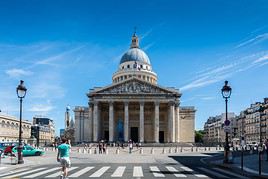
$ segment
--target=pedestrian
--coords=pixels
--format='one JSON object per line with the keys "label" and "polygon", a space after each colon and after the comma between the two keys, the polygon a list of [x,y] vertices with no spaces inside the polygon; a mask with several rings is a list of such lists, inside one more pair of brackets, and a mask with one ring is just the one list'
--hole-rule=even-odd
{"label": "pedestrian", "polygon": [[69,155],[71,147],[69,143],[67,145],[67,139],[65,138],[60,139],[62,140],[62,144],[58,146],[57,161],[61,163],[62,170],[62,174],[60,175],[60,179],[67,179],[68,172],[68,168],[70,168],[71,164],[70,157]]}
{"label": "pedestrian", "polygon": [[267,156],[266,161],[268,161],[268,139],[265,140],[265,144],[266,156]]}
{"label": "pedestrian", "polygon": [[129,153],[132,153],[133,145],[133,143],[131,139],[129,141]]}

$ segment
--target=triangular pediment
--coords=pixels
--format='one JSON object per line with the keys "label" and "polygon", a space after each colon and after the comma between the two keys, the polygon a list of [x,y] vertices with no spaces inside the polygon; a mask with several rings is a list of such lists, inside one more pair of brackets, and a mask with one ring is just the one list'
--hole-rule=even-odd
{"label": "triangular pediment", "polygon": [[146,82],[136,78],[134,78],[118,83],[114,84],[101,88],[96,89],[90,92],[90,94],[175,94],[179,95],[179,91],[174,89],[166,88]]}

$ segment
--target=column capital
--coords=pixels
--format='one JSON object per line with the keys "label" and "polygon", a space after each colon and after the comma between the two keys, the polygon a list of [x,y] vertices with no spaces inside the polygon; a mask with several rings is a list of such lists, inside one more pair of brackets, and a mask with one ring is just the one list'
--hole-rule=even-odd
{"label": "column capital", "polygon": [[168,104],[170,106],[174,106],[175,104],[175,102],[173,101],[169,101]]}
{"label": "column capital", "polygon": [[160,101],[154,101],[155,106],[159,106],[160,105]]}
{"label": "column capital", "polygon": [[140,106],[144,106],[145,101],[144,103],[144,101],[141,101],[139,102]]}
{"label": "column capital", "polygon": [[92,107],[93,106],[93,102],[91,101],[89,102],[88,103],[89,107]]}

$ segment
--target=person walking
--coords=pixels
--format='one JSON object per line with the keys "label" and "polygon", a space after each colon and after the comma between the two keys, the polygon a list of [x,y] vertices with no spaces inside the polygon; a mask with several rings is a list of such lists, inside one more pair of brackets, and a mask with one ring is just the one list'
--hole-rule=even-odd
{"label": "person walking", "polygon": [[70,168],[71,164],[70,157],[69,155],[71,147],[69,142],[69,140],[67,145],[67,139],[65,138],[60,139],[62,140],[62,144],[58,146],[57,161],[60,162],[62,169],[62,174],[60,175],[60,179],[68,179],[67,174],[68,176],[68,168]]}
{"label": "person walking", "polygon": [[268,161],[268,139],[265,140],[265,144],[266,156],[267,156],[266,161]]}

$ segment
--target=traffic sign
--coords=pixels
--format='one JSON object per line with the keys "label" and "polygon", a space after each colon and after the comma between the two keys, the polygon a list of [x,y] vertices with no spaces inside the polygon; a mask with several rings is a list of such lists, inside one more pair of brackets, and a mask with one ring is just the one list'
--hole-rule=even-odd
{"label": "traffic sign", "polygon": [[230,120],[225,120],[224,122],[225,126],[229,126],[230,124]]}
{"label": "traffic sign", "polygon": [[231,132],[231,126],[224,126],[224,132],[232,133]]}

